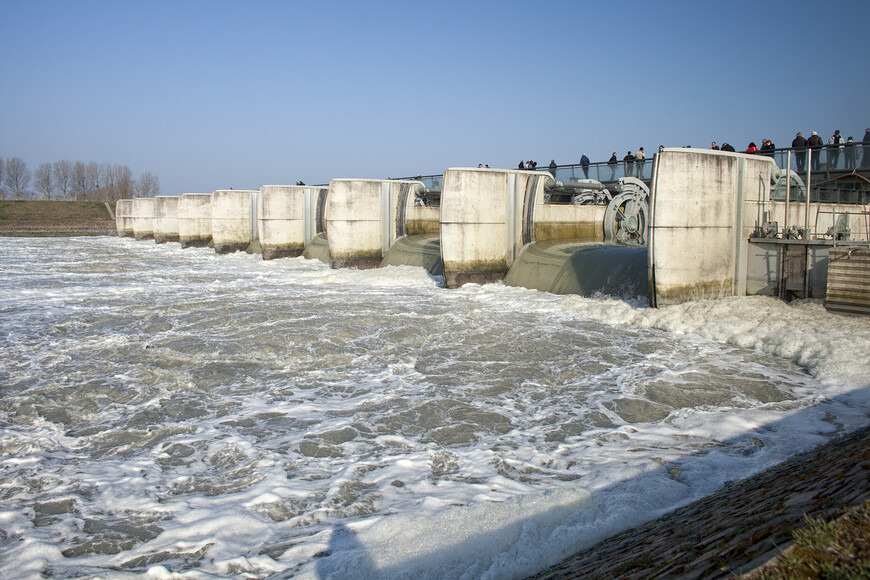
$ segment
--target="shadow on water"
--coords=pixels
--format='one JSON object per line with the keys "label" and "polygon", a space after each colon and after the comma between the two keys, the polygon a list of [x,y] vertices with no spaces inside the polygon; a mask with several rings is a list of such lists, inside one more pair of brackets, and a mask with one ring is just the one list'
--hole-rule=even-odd
{"label": "shadow on water", "polygon": [[374,563],[363,545],[357,540],[357,534],[343,523],[337,523],[332,530],[328,549],[317,562],[316,567],[317,574],[319,579],[363,578],[376,577],[376,571]]}
{"label": "shadow on water", "polygon": [[[409,521],[422,525],[414,532],[403,529],[389,531],[373,542],[371,554],[364,543],[371,534],[366,530],[361,538],[342,522],[333,529],[328,551],[315,563],[318,580],[381,578],[529,578],[610,538],[654,520],[735,483],[866,426],[870,421],[870,384],[792,412],[779,419],[705,447],[677,461],[642,470],[643,474],[581,496],[576,494],[568,501],[554,501],[555,507],[530,511],[531,515],[523,516],[524,508],[552,495],[524,496],[496,504],[479,503],[446,511],[467,510],[464,514],[441,514]],[[854,426],[862,416],[864,425],[851,430],[834,415],[838,409],[848,409],[846,423]],[[475,519],[474,515],[495,514],[497,522]],[[395,560],[400,553],[415,553],[411,559]],[[407,519],[392,522],[392,526],[410,523]]]}

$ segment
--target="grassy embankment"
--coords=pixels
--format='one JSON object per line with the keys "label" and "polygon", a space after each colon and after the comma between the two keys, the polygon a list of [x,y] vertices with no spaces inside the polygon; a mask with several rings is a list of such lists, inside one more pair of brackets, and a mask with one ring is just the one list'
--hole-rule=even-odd
{"label": "grassy embankment", "polygon": [[[115,221],[103,202],[84,202],[41,200],[30,200],[22,201],[0,200],[0,236],[74,236],[97,235],[116,235]],[[110,204],[114,212],[114,204]]]}

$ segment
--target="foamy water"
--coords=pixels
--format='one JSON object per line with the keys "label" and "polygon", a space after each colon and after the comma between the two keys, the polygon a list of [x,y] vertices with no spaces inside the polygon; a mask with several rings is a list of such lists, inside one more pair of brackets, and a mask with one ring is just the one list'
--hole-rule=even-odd
{"label": "foamy water", "polygon": [[785,304],[766,298],[743,298],[651,309],[643,301],[558,296],[495,284],[447,290],[421,269],[403,267],[372,271],[333,270],[321,263],[297,258],[265,262],[260,257],[113,238],[0,239],[0,577],[77,577],[524,578],[609,535],[642,523],[870,421],[870,321],[827,314],[819,303]]}

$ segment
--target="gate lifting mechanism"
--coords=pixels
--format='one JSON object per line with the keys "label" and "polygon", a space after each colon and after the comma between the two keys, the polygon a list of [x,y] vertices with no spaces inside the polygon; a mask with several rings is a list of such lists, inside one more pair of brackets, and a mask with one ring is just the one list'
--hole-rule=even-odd
{"label": "gate lifting mechanism", "polygon": [[566,182],[558,181],[551,185],[545,196],[545,203],[584,205],[607,205],[604,217],[604,225],[605,241],[631,245],[645,245],[647,241],[648,208],[649,188],[642,180],[632,177],[624,177],[619,179],[615,187],[615,194],[602,183],[596,180],[586,179]]}

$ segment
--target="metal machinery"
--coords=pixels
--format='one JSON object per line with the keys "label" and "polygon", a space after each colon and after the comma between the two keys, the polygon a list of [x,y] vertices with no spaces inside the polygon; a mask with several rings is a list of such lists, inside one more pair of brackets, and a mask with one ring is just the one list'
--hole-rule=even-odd
{"label": "metal machinery", "polygon": [[634,177],[621,177],[615,184],[608,186],[597,180],[585,179],[570,181],[557,181],[551,184],[545,195],[545,203],[558,204],[569,204],[577,206],[592,205],[606,205],[604,223],[605,241],[631,245],[645,245],[647,240],[648,208],[649,188],[643,181]]}

